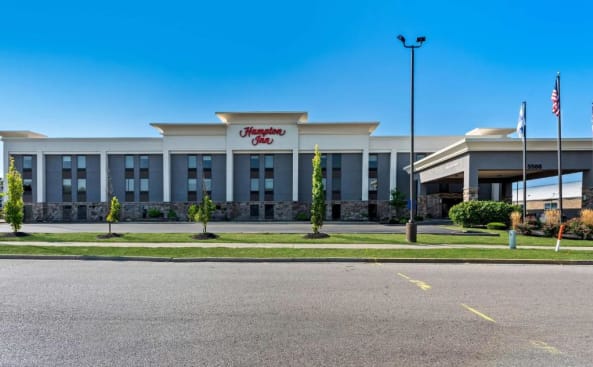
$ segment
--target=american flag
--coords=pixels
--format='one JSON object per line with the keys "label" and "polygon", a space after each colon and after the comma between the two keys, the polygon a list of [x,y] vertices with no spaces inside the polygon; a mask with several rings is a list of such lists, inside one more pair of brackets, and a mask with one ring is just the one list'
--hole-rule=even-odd
{"label": "american flag", "polygon": [[551,97],[552,105],[552,112],[557,116],[561,115],[560,114],[560,105],[559,84],[559,79],[557,76],[554,87]]}

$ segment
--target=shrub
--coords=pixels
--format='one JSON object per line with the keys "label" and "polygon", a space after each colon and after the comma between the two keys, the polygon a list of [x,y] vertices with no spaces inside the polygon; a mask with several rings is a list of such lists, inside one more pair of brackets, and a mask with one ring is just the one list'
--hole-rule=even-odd
{"label": "shrub", "polygon": [[505,223],[497,222],[491,222],[486,225],[486,226],[488,229],[497,230],[503,230],[507,228],[507,226]]}
{"label": "shrub", "polygon": [[591,239],[593,235],[593,225],[588,224],[584,221],[580,218],[573,218],[569,220],[564,224],[566,224],[565,231],[567,233],[573,234],[578,237],[582,239]]}
{"label": "shrub", "polygon": [[449,214],[450,219],[455,223],[464,227],[479,225],[485,225],[491,222],[500,222],[508,225],[510,222],[510,213],[519,209],[515,206],[504,202],[486,201],[467,201],[455,205],[450,209]]}
{"label": "shrub", "polygon": [[295,216],[295,220],[302,221],[309,221],[310,219],[310,214],[304,211],[299,211]]}
{"label": "shrub", "polygon": [[555,209],[549,209],[544,211],[545,221],[544,219],[544,224],[548,226],[558,225],[559,222],[560,224],[560,215],[559,210]]}
{"label": "shrub", "polygon": [[514,230],[517,230],[518,226],[522,223],[522,213],[517,211],[513,211],[510,215],[511,224],[511,228]]}
{"label": "shrub", "polygon": [[198,209],[198,206],[195,204],[191,204],[188,209],[187,211],[188,221],[191,222],[195,221],[195,217],[197,213]]}
{"label": "shrub", "polygon": [[163,216],[163,213],[157,208],[149,208],[147,213],[149,218],[159,218]]}
{"label": "shrub", "polygon": [[167,214],[167,218],[170,220],[174,220],[178,218],[177,214],[173,209],[169,209],[168,213]]}
{"label": "shrub", "polygon": [[582,209],[580,213],[580,221],[585,225],[593,227],[593,210],[591,209]]}

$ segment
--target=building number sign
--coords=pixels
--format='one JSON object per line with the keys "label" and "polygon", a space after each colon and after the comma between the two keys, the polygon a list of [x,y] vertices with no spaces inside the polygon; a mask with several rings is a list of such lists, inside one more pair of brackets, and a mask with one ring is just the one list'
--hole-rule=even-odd
{"label": "building number sign", "polygon": [[283,129],[271,127],[267,128],[256,128],[252,126],[248,126],[239,131],[240,138],[251,138],[251,142],[254,147],[260,144],[264,144],[271,145],[274,141],[273,136],[284,136],[287,130]]}

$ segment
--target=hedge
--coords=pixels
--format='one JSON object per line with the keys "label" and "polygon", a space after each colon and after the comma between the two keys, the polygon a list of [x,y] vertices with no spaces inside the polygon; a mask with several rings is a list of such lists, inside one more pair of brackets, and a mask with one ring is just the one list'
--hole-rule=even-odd
{"label": "hedge", "polygon": [[508,226],[510,223],[510,215],[513,211],[520,210],[518,207],[504,202],[490,201],[468,201],[457,204],[450,209],[449,214],[450,219],[456,224],[466,227],[480,225],[486,225],[492,222],[498,222],[506,224]]}

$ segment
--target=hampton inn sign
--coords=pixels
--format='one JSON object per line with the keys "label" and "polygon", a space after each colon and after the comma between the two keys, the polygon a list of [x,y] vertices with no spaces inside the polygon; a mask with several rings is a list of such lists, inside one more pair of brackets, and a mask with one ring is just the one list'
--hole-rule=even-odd
{"label": "hampton inn sign", "polygon": [[273,136],[283,136],[286,134],[286,130],[278,128],[271,127],[267,128],[256,128],[252,126],[248,126],[239,131],[240,137],[244,138],[248,138],[252,137],[251,142],[254,147],[260,144],[266,144],[271,145],[274,141]]}

